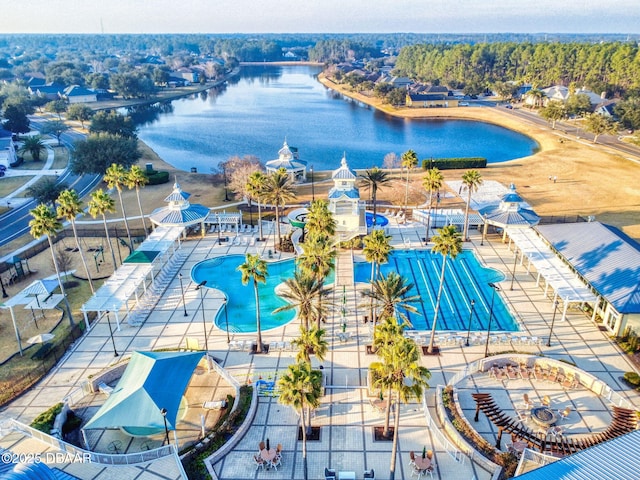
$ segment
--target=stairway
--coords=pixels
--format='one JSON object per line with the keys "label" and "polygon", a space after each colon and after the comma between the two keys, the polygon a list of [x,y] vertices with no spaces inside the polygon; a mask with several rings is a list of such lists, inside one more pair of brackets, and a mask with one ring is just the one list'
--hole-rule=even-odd
{"label": "stairway", "polygon": [[352,288],[354,284],[354,265],[353,256],[351,251],[340,251],[336,259],[335,278],[335,288],[344,287]]}

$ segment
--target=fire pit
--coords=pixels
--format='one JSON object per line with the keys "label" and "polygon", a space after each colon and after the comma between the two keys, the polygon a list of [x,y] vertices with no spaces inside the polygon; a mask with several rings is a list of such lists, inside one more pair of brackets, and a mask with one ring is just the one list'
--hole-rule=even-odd
{"label": "fire pit", "polygon": [[531,411],[531,418],[534,422],[540,426],[545,427],[549,427],[555,425],[558,419],[558,417],[554,411],[551,408],[544,406],[532,408]]}

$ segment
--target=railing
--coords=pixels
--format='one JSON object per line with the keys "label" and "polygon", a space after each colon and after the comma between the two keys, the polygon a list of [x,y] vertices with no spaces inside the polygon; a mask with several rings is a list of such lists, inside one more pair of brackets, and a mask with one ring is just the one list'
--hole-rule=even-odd
{"label": "railing", "polygon": [[168,456],[175,456],[175,460],[179,467],[184,479],[188,479],[183,470],[174,445],[167,445],[151,450],[134,453],[122,454],[104,454],[90,451],[80,448],[21,423],[15,420],[9,420],[10,424],[2,426],[18,432],[28,437],[34,438],[55,449],[72,456],[84,459],[88,462],[106,465],[133,465],[142,464]]}
{"label": "railing", "polygon": [[515,474],[517,476],[526,473],[524,469],[531,470],[525,466],[526,462],[534,463],[539,467],[547,465],[554,462],[559,458],[537,452],[528,448],[525,448],[520,458]]}
{"label": "railing", "polygon": [[466,455],[450,442],[433,419],[430,414],[426,400],[426,396],[423,396],[422,403],[425,420],[430,431],[436,438],[440,444],[444,447],[446,452],[458,463],[463,464],[465,459]]}

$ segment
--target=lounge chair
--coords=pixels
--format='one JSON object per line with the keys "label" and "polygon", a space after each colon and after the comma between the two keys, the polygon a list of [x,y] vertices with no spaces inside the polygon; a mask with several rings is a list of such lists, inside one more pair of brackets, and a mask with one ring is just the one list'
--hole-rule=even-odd
{"label": "lounge chair", "polygon": [[566,408],[562,410],[558,410],[558,413],[561,420],[563,420],[567,418],[571,412],[572,411],[571,407],[566,407]]}
{"label": "lounge chair", "polygon": [[203,403],[202,408],[212,410],[219,410],[227,407],[227,401],[225,400],[220,400],[218,401],[208,401]]}
{"label": "lounge chair", "polygon": [[98,390],[102,393],[108,396],[109,396],[113,393],[114,389],[102,381],[98,386]]}
{"label": "lounge chair", "polygon": [[374,469],[369,469],[371,470],[365,471],[363,473],[363,478],[366,480],[375,480],[375,474]]}
{"label": "lounge chair", "polygon": [[336,472],[334,469],[330,469],[325,467],[325,480],[336,480]]}

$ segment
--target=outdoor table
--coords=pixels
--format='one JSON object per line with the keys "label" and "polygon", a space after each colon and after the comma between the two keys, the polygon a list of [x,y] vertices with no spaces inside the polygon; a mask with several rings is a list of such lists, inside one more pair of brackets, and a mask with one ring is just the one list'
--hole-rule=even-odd
{"label": "outdoor table", "polygon": [[338,479],[341,480],[356,480],[356,473],[353,471],[341,471],[339,472],[338,473]]}
{"label": "outdoor table", "polygon": [[421,470],[426,470],[431,467],[431,461],[428,457],[422,458],[422,456],[416,456],[414,462],[417,468]]}
{"label": "outdoor table", "polygon": [[267,462],[270,462],[274,460],[277,454],[277,453],[276,449],[272,448],[268,450],[266,448],[262,450],[261,449],[260,454],[261,458]]}
{"label": "outdoor table", "polygon": [[531,418],[534,422],[540,426],[545,428],[549,427],[553,425],[557,422],[558,418],[555,412],[550,408],[545,406],[535,407],[536,408],[531,409]]}

